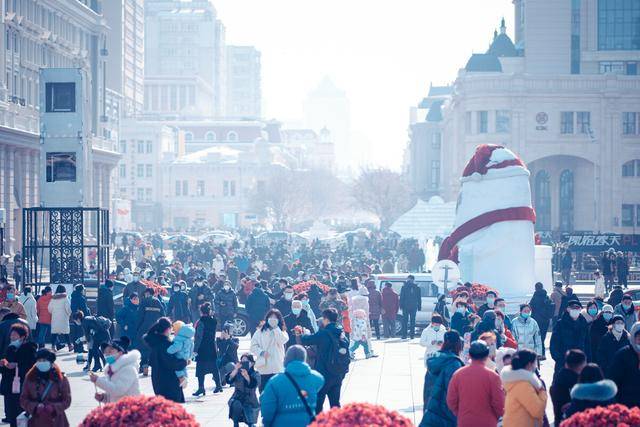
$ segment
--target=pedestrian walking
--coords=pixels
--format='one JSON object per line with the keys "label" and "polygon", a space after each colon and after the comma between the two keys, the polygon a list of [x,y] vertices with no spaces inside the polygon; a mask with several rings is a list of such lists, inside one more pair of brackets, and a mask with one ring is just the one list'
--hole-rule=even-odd
{"label": "pedestrian walking", "polygon": [[153,288],[146,288],[144,292],[144,296],[138,307],[138,322],[136,326],[136,341],[141,354],[141,368],[146,377],[148,374],[150,351],[147,340],[143,338],[154,324],[155,326],[158,320],[164,316],[164,307],[160,301],[155,296]]}
{"label": "pedestrian walking", "polygon": [[249,331],[252,336],[254,335],[259,324],[265,317],[266,313],[270,310],[270,305],[269,298],[264,291],[262,287],[256,286],[247,298],[245,306],[249,319]]}
{"label": "pedestrian walking", "polygon": [[375,282],[372,280],[370,280],[365,284],[369,294],[368,300],[369,306],[369,315],[370,325],[374,332],[377,339],[380,340],[381,338],[380,325],[380,320],[382,312],[382,293],[375,288]]}
{"label": "pedestrian walking", "polygon": [[527,304],[522,304],[520,307],[520,312],[518,316],[512,320],[512,330],[513,336],[517,343],[518,350],[522,350],[527,349],[532,350],[536,355],[543,355],[543,343],[540,334],[539,327],[535,319],[531,318],[531,307]]}
{"label": "pedestrian walking", "polygon": [[406,281],[401,288],[399,305],[402,312],[402,324],[401,335],[402,339],[406,339],[408,335],[412,340],[415,336],[415,319],[417,312],[421,306],[421,295],[419,287],[415,284],[415,278],[413,275],[409,275]]}
{"label": "pedestrian walking", "polygon": [[566,295],[562,288],[563,286],[562,282],[558,281],[554,283],[554,288],[550,298],[552,300],[554,307],[554,312],[552,320],[553,320],[553,326],[560,319],[561,313],[562,303],[563,299]]}
{"label": "pedestrian walking", "polygon": [[565,355],[568,350],[576,349],[584,351],[590,359],[589,353],[590,349],[588,329],[588,323],[580,313],[582,306],[579,301],[571,301],[567,309],[554,327],[550,343],[550,353],[555,362],[555,372],[557,373],[564,365],[564,359]]}
{"label": "pedestrian walking", "polygon": [[251,339],[251,352],[256,356],[254,367],[261,377],[260,384],[260,392],[262,392],[270,378],[276,374],[282,372],[284,364],[285,345],[289,339],[284,320],[282,315],[277,309],[273,309],[267,312],[262,326],[258,328]]}
{"label": "pedestrian walking", "polygon": [[596,363],[598,364],[605,374],[609,373],[614,356],[621,348],[630,345],[629,338],[629,334],[625,328],[625,323],[623,317],[618,314],[611,319],[611,324],[604,335],[600,340],[595,359]]}
{"label": "pedestrian walking", "polygon": [[571,401],[564,413],[564,418],[568,418],[576,413],[585,411],[588,409],[595,408],[600,406],[604,407],[616,403],[615,398],[618,390],[616,385],[613,381],[604,378],[602,371],[598,365],[591,363],[585,366],[581,372],[577,383],[572,389],[570,393],[571,397]]}
{"label": "pedestrian walking", "polygon": [[65,340],[69,347],[69,351],[72,351],[72,346],[69,334],[70,334],[70,317],[72,313],[70,302],[67,297],[66,288],[62,285],[58,285],[54,294],[48,305],[48,310],[51,315],[51,331],[52,347],[54,351],[58,350],[64,346],[64,344],[60,343],[60,339]]}
{"label": "pedestrian walking", "polygon": [[[544,357],[546,352],[545,346],[546,338],[549,328],[551,320],[554,315],[554,304],[547,294],[542,283],[538,282],[535,285],[535,291],[529,303],[531,310],[531,316],[536,322],[538,324],[540,336],[540,340],[542,344],[542,353],[538,354]],[[512,327],[508,329],[512,330]]]}
{"label": "pedestrian walking", "polygon": [[24,286],[22,295],[18,299],[19,303],[24,307],[27,322],[28,322],[30,330],[30,336],[35,337],[36,335],[36,329],[38,321],[37,306],[36,300],[33,295],[31,286]]}
{"label": "pedestrian walking", "polygon": [[205,375],[212,374],[215,383],[214,394],[222,392],[222,382],[219,370],[220,367],[218,349],[216,346],[216,333],[218,321],[215,315],[213,315],[210,303],[206,303],[200,306],[200,311],[201,315],[199,319],[196,323],[194,350],[196,354],[196,376],[198,380],[198,388],[193,394],[193,396],[203,396],[206,394],[205,387]]}
{"label": "pedestrian walking", "polygon": [[425,347],[424,362],[427,367],[427,361],[439,351],[444,341],[446,330],[443,324],[442,316],[433,313],[430,324],[422,331],[420,338],[420,345]]}
{"label": "pedestrian walking", "polygon": [[94,383],[98,389],[103,390],[103,392],[97,392],[94,397],[101,403],[111,403],[116,402],[122,398],[128,396],[136,396],[141,394],[138,375],[141,356],[138,350],[127,351],[130,345],[130,339],[124,336],[123,338],[105,343],[100,347],[104,354],[107,364],[104,375],[100,376],[92,372],[89,375],[90,381]]}
{"label": "pedestrian walking", "polygon": [[5,300],[0,303],[0,309],[3,308],[9,309],[10,312],[18,315],[22,320],[27,320],[27,315],[24,306],[19,302],[18,297],[16,293],[16,288],[12,285],[6,286],[6,293]]}
{"label": "pedestrian walking", "polygon": [[127,337],[131,343],[131,348],[137,348],[138,343],[137,341],[138,335],[137,331],[139,312],[139,305],[140,301],[137,293],[132,293],[126,298],[125,298],[123,306],[116,314],[116,320],[118,328],[117,335],[119,337]]}
{"label": "pedestrian walking", "polygon": [[511,360],[511,365],[504,368],[500,374],[506,393],[505,408],[502,426],[507,427],[534,427],[543,425],[547,400],[547,393],[543,383],[536,374],[537,364],[537,355],[533,350],[525,349],[515,353]]}
{"label": "pedestrian walking", "polygon": [[169,317],[175,321],[181,321],[185,323],[191,323],[192,319],[189,300],[189,296],[184,289],[186,288],[186,283],[183,281],[178,281],[173,284],[172,288],[172,292],[169,299],[166,312],[168,317]]}
{"label": "pedestrian walking", "polygon": [[48,309],[52,296],[52,290],[50,286],[45,286],[42,291],[40,297],[36,303],[36,310],[38,319],[36,341],[38,345],[38,348],[44,348],[46,339],[51,333],[51,326],[52,316]]}
{"label": "pedestrian walking", "polygon": [[634,305],[632,297],[629,295],[623,295],[621,303],[614,307],[614,315],[618,315],[622,316],[625,322],[625,326],[627,330],[631,329],[637,320],[637,316]]}
{"label": "pedestrian walking", "polygon": [[609,368],[608,377],[615,382],[618,389],[616,401],[629,407],[637,406],[640,401],[640,322],[636,322],[629,331],[629,337],[630,345],[624,347],[619,350],[615,354]]}
{"label": "pedestrian walking", "polygon": [[385,282],[382,292],[382,317],[384,333],[385,338],[392,338],[395,336],[397,315],[399,310],[399,296],[393,289],[391,282]]}
{"label": "pedestrian walking", "polygon": [[227,323],[232,322],[236,314],[238,306],[238,300],[235,292],[232,288],[232,282],[227,280],[224,283],[220,290],[217,291],[215,295],[215,307],[216,315],[219,321],[219,327]]}
{"label": "pedestrian walking", "polygon": [[552,400],[555,424],[558,425],[563,417],[563,408],[571,401],[570,392],[573,387],[577,382],[582,369],[587,365],[587,359],[585,353],[581,350],[568,350],[565,355],[564,360],[564,364],[557,372],[554,376],[552,384],[550,388],[550,396]]}

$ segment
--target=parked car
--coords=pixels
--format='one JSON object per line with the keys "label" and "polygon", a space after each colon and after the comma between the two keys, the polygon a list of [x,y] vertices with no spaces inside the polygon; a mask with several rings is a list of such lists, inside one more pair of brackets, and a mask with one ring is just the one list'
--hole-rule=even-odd
{"label": "parked car", "polygon": [[[416,283],[420,289],[421,295],[421,307],[416,316],[416,326],[423,328],[429,324],[438,298],[444,291],[443,289],[438,287],[433,281],[430,273],[413,273]],[[395,292],[399,294],[403,285],[410,273],[402,273],[398,274],[383,274],[373,275],[375,285],[378,290],[382,291],[385,282],[390,282]],[[397,314],[396,325],[397,332],[399,332],[402,321],[402,310]],[[445,301],[449,307],[452,302],[451,298],[447,296]]]}

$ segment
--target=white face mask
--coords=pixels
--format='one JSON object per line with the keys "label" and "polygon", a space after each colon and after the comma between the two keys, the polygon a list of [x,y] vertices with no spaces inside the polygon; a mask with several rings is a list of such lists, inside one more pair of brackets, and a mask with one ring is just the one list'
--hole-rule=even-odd
{"label": "white face mask", "polygon": [[284,296],[286,300],[292,300],[293,296],[293,294],[291,293],[285,293]]}
{"label": "white face mask", "polygon": [[615,324],[614,325],[614,330],[619,333],[620,333],[624,330],[625,326],[626,325],[617,323]]}
{"label": "white face mask", "polygon": [[278,325],[278,319],[276,318],[269,318],[268,321],[269,326],[272,328],[276,328]]}
{"label": "white face mask", "polygon": [[569,313],[571,317],[571,318],[575,320],[576,319],[580,316],[580,310],[578,309],[572,309],[568,311],[570,312]]}

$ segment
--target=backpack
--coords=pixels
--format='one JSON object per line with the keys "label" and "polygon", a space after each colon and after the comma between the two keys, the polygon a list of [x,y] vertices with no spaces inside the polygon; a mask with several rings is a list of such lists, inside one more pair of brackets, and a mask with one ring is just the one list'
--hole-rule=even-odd
{"label": "backpack", "polygon": [[349,371],[349,367],[351,360],[349,350],[349,340],[342,334],[338,339],[331,333],[329,333],[331,344],[331,348],[327,368],[328,373],[334,375],[342,377]]}

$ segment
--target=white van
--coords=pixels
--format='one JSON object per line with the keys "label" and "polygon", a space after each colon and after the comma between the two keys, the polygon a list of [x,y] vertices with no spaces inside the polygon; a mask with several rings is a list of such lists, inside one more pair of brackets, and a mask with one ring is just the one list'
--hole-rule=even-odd
{"label": "white van", "polygon": [[[431,273],[403,273],[399,274],[382,274],[372,275],[375,282],[376,289],[382,292],[385,282],[390,282],[395,292],[400,296],[401,288],[409,275],[413,275],[421,293],[421,307],[417,313],[416,318],[416,326],[423,328],[429,324],[434,309],[439,297],[444,291],[442,288],[438,288],[436,284],[432,281]],[[397,316],[396,325],[396,332],[399,332],[402,319],[402,312],[401,309]],[[452,300],[448,295],[446,299],[447,306],[450,307]],[[450,315],[454,314],[450,312]]]}

